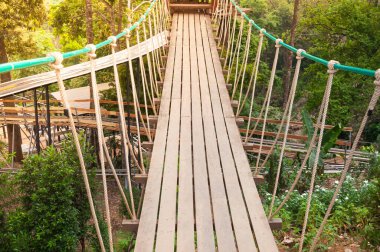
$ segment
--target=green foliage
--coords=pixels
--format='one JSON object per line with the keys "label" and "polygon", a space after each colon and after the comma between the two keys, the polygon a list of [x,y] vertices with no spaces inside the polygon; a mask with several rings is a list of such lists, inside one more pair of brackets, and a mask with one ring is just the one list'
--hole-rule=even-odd
{"label": "green foliage", "polygon": [[133,251],[132,250],[133,245],[134,247],[134,234],[129,232],[118,232],[116,235],[116,251],[125,252]]}
{"label": "green foliage", "polygon": [[[62,144],[62,149],[59,151],[53,147],[49,147],[39,155],[34,155],[25,159],[23,169],[18,173],[14,182],[21,194],[21,207],[6,214],[0,210],[1,233],[0,241],[5,251],[76,251],[79,241],[81,245],[85,245],[85,240],[89,240],[96,251],[98,245],[94,229],[89,221],[91,216],[83,182],[81,175],[79,161],[72,139],[67,139]],[[92,149],[82,135],[81,140],[84,159],[87,167],[94,167],[95,161]],[[106,226],[100,215],[99,220],[103,234],[104,242],[108,241]],[[88,170],[90,183],[94,188],[94,170]],[[4,184],[3,180],[0,180],[0,184]]]}
{"label": "green foliage", "polygon": [[[20,250],[19,245],[23,246],[28,243],[31,251],[67,251],[74,250],[77,244],[77,234],[79,231],[79,226],[76,220],[78,217],[78,210],[73,206],[73,201],[75,193],[72,184],[74,180],[74,167],[71,167],[64,156],[57,152],[53,147],[49,147],[40,155],[35,155],[31,156],[24,161],[24,166],[18,175],[18,182],[22,195],[23,208],[15,213],[10,219],[10,226],[15,221],[17,227],[19,223],[23,223],[23,228],[13,230],[15,237],[12,244],[12,248],[16,250]],[[29,235],[26,237],[23,235],[26,231]]]}
{"label": "green foliage", "polygon": [[[342,131],[343,127],[339,124],[328,130],[325,130],[325,132],[322,139],[322,143],[320,152],[320,156],[318,158],[318,165],[323,168],[323,158],[327,155],[329,150],[334,146],[336,145],[336,142],[340,135]],[[307,136],[306,148],[308,148],[312,139],[314,132],[314,125],[310,115],[306,110],[302,110],[302,119],[304,126],[304,131],[306,132]],[[312,167],[315,161],[316,155],[316,149],[313,149],[310,155],[308,162],[308,167]],[[318,139],[318,135],[317,138],[315,139]]]}
{"label": "green foliage", "polygon": [[[354,0],[341,0],[337,1],[325,0],[317,0],[319,1],[305,2],[303,8],[303,14],[300,21],[299,33],[302,34],[302,42],[298,42],[309,52],[325,59],[334,59],[339,61],[344,64],[372,69],[377,69],[380,64],[380,52],[379,48],[380,42],[380,30],[373,27],[379,27],[380,19],[380,8],[376,7],[373,3],[363,0],[358,1]],[[361,117],[369,100],[369,96],[373,89],[373,78],[364,77],[356,74],[349,74],[341,71],[334,79],[329,110],[329,114],[328,123],[333,124],[341,123],[344,124],[350,123],[357,124]],[[301,78],[302,96],[308,98],[307,105],[307,110],[312,111],[318,107],[323,96],[324,84],[327,79],[324,66],[313,63],[307,66],[304,73]]]}

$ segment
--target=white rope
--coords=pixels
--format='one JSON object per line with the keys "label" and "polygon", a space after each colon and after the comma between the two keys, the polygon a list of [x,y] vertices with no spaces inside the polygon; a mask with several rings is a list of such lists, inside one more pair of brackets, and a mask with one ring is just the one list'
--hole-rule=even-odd
{"label": "white rope", "polygon": [[[128,61],[129,67],[129,71],[131,79],[132,93],[134,104],[134,109],[136,117],[135,116],[136,122],[137,133],[138,139],[138,146],[140,157],[140,164],[142,171],[143,174],[145,174],[145,169],[143,160],[143,156],[141,146],[141,139],[139,121],[138,101],[136,87],[133,70],[132,61],[130,60]],[[127,30],[126,39],[127,50],[129,51],[130,47],[130,34],[129,30]]]}
{"label": "white rope", "polygon": [[110,212],[108,194],[108,190],[105,169],[105,164],[104,151],[102,147],[103,145],[103,141],[104,137],[103,132],[103,125],[101,116],[100,101],[99,92],[97,84],[95,69],[96,48],[94,44],[90,44],[85,47],[91,50],[88,54],[90,60],[91,76],[91,83],[93,95],[93,99],[95,108],[95,115],[97,130],[97,134],[99,149],[99,156],[102,175],[103,188],[104,196],[104,200],[106,216],[107,229],[108,231],[110,251],[113,252],[113,244],[112,229]]}
{"label": "white rope", "polygon": [[309,158],[311,153],[315,146],[315,141],[318,134],[318,129],[319,129],[318,125],[320,125],[324,106],[325,106],[326,100],[326,95],[327,93],[325,91],[320,107],[316,123],[314,127],[314,130],[312,138],[311,138],[307,152],[298,171],[296,177],[287,193],[285,197],[278,207],[277,208],[272,214],[269,218],[270,219],[274,217],[280,210],[284,205],[290,197],[292,192],[293,192],[300,178]]}
{"label": "white rope", "polygon": [[360,139],[366,124],[369,116],[371,115],[379,99],[380,93],[380,69],[378,69],[375,74],[376,80],[374,81],[375,89],[372,96],[370,101],[366,112],[363,118],[354,141],[350,152],[343,170],[339,181],[329,205],[322,222],[314,239],[310,249],[311,252],[314,251],[318,241],[323,231],[323,229],[331,213],[332,209],[339,194],[341,188],[346,177],[348,171],[351,165],[354,153],[356,150]]}
{"label": "white rope", "polygon": [[[237,114],[237,116],[239,116],[243,108],[249,93],[249,91],[253,80],[253,89],[257,88],[256,87],[257,80],[260,62],[262,50],[263,42],[264,35],[265,29],[261,29],[259,35],[259,41],[257,50],[256,54],[256,58],[254,64],[254,71],[250,79],[248,88],[247,89],[246,93],[242,102],[240,101],[241,99],[241,94],[243,91],[242,89],[239,98],[239,104]],[[253,105],[254,104],[251,104],[251,108]]]}
{"label": "white rope", "polygon": [[[150,53],[147,53],[147,59],[149,76],[150,90],[150,98],[149,98],[151,103],[154,115],[157,115],[156,107],[155,106],[154,101],[153,99],[155,98],[154,93],[155,95],[155,91],[154,89],[157,84],[156,85],[156,80],[153,76],[152,62],[151,61]],[[147,34],[145,24],[145,20],[143,24],[144,39],[146,42],[147,38]],[[149,121],[149,118],[148,119]]]}
{"label": "white rope", "polygon": [[[238,84],[241,77],[240,89],[238,103],[238,111],[239,111],[241,99],[241,95],[243,91],[243,89],[245,77],[247,66],[249,53],[251,37],[252,25],[253,24],[249,23],[249,27],[247,35],[247,39],[244,53],[242,62],[243,66],[240,69],[239,74],[235,79],[235,86],[236,86],[240,85]],[[261,32],[260,35],[258,36],[261,36]]]}
{"label": "white rope", "polygon": [[297,51],[297,55],[296,57],[297,61],[295,70],[293,78],[292,86],[290,92],[290,98],[289,96],[290,102],[286,123],[285,131],[280,154],[280,158],[279,158],[277,171],[275,183],[269,212],[269,216],[272,214],[275,198],[277,191],[279,181],[280,173],[282,167],[282,163],[285,151],[290,122],[291,117],[292,113],[292,109],[295,95],[298,82],[298,79],[300,70],[301,62],[303,58],[302,53],[305,50],[300,49]]}
{"label": "white rope", "polygon": [[[144,126],[145,130],[147,130],[148,141],[152,142],[152,138],[150,126],[149,117],[149,112],[147,102],[147,94],[146,96],[147,89],[150,90],[147,87],[147,80],[144,63],[143,58],[140,53],[139,59],[140,67],[140,72],[142,76],[143,95],[144,101],[145,111],[147,122],[147,127],[145,127],[145,124],[143,119],[142,117],[142,122]],[[136,28],[137,41],[139,52],[140,50],[140,44],[139,27]],[[139,105],[140,115],[141,113],[141,109]]]}
{"label": "white rope", "polygon": [[[263,33],[264,29],[261,29],[259,35],[260,37],[258,46],[256,56],[254,67],[254,71],[253,71],[250,79],[249,84],[247,91],[247,95],[251,88],[252,87],[251,99],[250,104],[249,117],[247,126],[246,131],[245,141],[247,141],[249,131],[252,119],[253,112],[253,108],[255,95],[256,86],[257,76],[259,66],[259,62],[261,55],[261,51],[263,40]],[[252,86],[252,82],[253,82],[253,86]]]}
{"label": "white rope", "polygon": [[227,65],[229,70],[229,67],[230,63],[232,56],[231,58],[233,50],[234,52],[235,36],[236,31],[237,15],[237,11],[235,8],[235,12],[233,24],[231,29],[232,37],[232,38],[228,40],[228,44],[226,56],[226,61],[225,59],[224,66],[222,67],[227,68]]}
{"label": "white rope", "polygon": [[[132,219],[136,219],[136,216],[134,204],[134,200],[131,181],[131,175],[129,169],[129,150],[127,144],[128,143],[130,144],[128,135],[127,133],[124,107],[123,98],[120,82],[116,61],[115,53],[115,49],[117,45],[116,42],[116,38],[113,36],[109,38],[112,39],[111,48],[112,54],[115,84],[116,91],[117,97],[119,114],[121,130],[121,134],[122,142],[121,140],[123,155],[124,153],[124,159],[126,163],[126,170],[128,186],[129,190],[129,194],[131,201],[131,207],[130,207],[120,183],[118,179],[116,179],[119,189],[121,189],[123,199],[126,206],[128,212]],[[108,160],[110,164],[114,174],[117,178],[116,171],[114,171],[112,161]]]}
{"label": "white rope", "polygon": [[58,52],[54,52],[49,55],[55,57],[55,62],[50,65],[55,71],[60,92],[63,102],[63,104],[68,113],[70,125],[79,160],[83,179],[84,181],[86,192],[89,203],[91,214],[94,224],[101,251],[104,252],[106,251],[104,245],[96,213],[91,191],[86,169],[80,144],[77,132],[76,133],[75,123],[73,118],[70,104],[68,100],[67,95],[61,74],[61,70],[63,67],[62,63],[63,59],[62,54]]}
{"label": "white rope", "polygon": [[[314,161],[313,165],[310,185],[308,195],[307,202],[302,230],[301,236],[299,244],[299,252],[302,252],[308,220],[310,209],[311,203],[314,187],[316,174],[319,160],[320,152],[322,144],[323,137],[325,125],[328,109],[330,98],[331,90],[333,82],[333,78],[337,70],[334,69],[334,65],[339,62],[333,61],[328,62],[328,74],[329,74],[325,91],[325,95],[326,99],[324,102],[324,104],[321,123],[320,130],[317,147]],[[314,130],[317,131],[317,129]]]}
{"label": "white rope", "polygon": [[[267,93],[267,98],[265,102],[264,100],[263,107],[266,106],[265,109],[264,118],[261,135],[259,148],[258,155],[256,162],[256,171],[258,171],[259,162],[263,145],[264,135],[266,128],[266,122],[270,104],[272,91],[273,89],[274,81],[276,73],[277,66],[279,53],[279,50],[281,46],[280,42],[283,40],[277,39],[276,38],[276,42],[275,47],[276,49],[272,67],[271,75],[270,78]],[[258,119],[257,122],[259,121]]]}
{"label": "white rope", "polygon": [[[229,81],[231,76],[232,68],[234,64],[235,57],[236,55],[236,72],[235,77],[237,74],[238,69],[239,65],[239,59],[241,44],[242,37],[245,20],[242,16],[241,20],[239,32],[238,36],[237,45],[234,52],[230,62],[230,64],[228,68],[227,80],[227,84]],[[236,90],[236,86],[234,86],[234,90]],[[234,96],[233,94],[232,97]]]}
{"label": "white rope", "polygon": [[[232,4],[230,1],[228,10],[226,12],[228,11],[227,26],[225,30],[224,29],[223,37],[224,43],[226,40],[228,45],[230,43],[230,39],[229,41],[228,36],[232,33],[231,28],[232,16]],[[221,55],[224,55],[224,52],[226,48],[227,47],[223,46],[221,51]],[[228,52],[226,50],[226,58]]]}

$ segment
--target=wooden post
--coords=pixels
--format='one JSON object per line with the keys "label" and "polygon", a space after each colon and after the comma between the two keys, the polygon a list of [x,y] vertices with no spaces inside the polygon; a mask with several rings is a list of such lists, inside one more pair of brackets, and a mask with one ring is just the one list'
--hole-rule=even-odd
{"label": "wooden post", "polygon": [[34,94],[34,100],[35,118],[35,129],[34,127],[35,135],[35,142],[37,153],[40,154],[40,145],[39,130],[39,126],[38,109],[37,91],[37,89],[35,89],[33,90]]}
{"label": "wooden post", "polygon": [[50,110],[49,92],[49,88],[47,84],[45,87],[46,104],[46,108],[47,118],[46,116],[47,123],[47,127],[48,141],[48,145],[51,145],[52,143],[51,125]]}

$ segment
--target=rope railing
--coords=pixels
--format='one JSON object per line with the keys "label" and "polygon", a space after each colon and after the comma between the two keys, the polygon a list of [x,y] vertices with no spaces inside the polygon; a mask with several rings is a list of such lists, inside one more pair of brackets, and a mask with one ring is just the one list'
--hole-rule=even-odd
{"label": "rope railing", "polygon": [[[375,77],[375,74],[376,70],[366,69],[353,66],[345,65],[339,63],[335,63],[334,68],[334,69],[341,70],[348,72],[356,73],[362,75],[368,76]],[[237,11],[239,13],[249,22],[251,23],[253,27],[259,31],[263,28],[259,26],[259,25],[255,23],[255,21],[250,18],[249,17],[238,5],[234,0],[230,0],[230,1],[233,5]],[[304,51],[301,55],[302,56],[317,63],[319,63],[327,67],[328,67],[329,63],[329,61],[318,57],[308,53]],[[288,50],[292,51],[293,53],[297,53],[298,49],[282,41],[279,44]],[[265,30],[263,33],[267,38],[273,42],[276,42],[277,38],[273,35],[269,33]]]}
{"label": "rope railing", "polygon": [[[37,58],[33,59],[20,61],[16,62],[12,62],[0,64],[0,74],[3,73],[32,67],[42,65],[46,65],[55,62],[56,59],[52,56],[47,56],[45,57]],[[131,26],[115,36],[116,40],[117,40],[123,37],[128,33],[134,30],[148,17],[155,5],[158,0],[152,0],[150,5],[141,17]],[[90,49],[86,47],[84,48],[64,53],[62,53],[63,59],[67,59],[75,57],[89,53]],[[97,44],[94,46],[97,50],[108,45],[109,45],[113,42],[109,37],[108,39]]]}
{"label": "rope railing", "polygon": [[[244,59],[240,62],[233,63],[237,48],[241,49],[241,28],[245,20],[249,22],[248,36],[252,36],[251,26],[259,31],[261,36],[257,46],[256,58],[252,68],[252,77],[247,84],[246,93],[250,92],[252,79],[254,81],[250,97],[248,122],[245,136],[245,144],[251,138],[260,120],[263,120],[258,154],[256,158],[256,163],[254,175],[258,175],[265,166],[269,158],[273,153],[280,135],[283,134],[283,140],[281,145],[273,191],[269,208],[268,219],[270,220],[277,214],[289,199],[297,184],[307,163],[311,156],[312,151],[315,151],[312,166],[312,171],[302,228],[301,238],[298,249],[302,252],[305,241],[305,235],[308,229],[308,220],[311,207],[314,188],[316,180],[318,164],[321,153],[321,149],[331,92],[335,73],[339,70],[367,76],[375,77],[375,88],[367,110],[364,115],[347,159],[338,184],[316,235],[311,244],[309,251],[315,251],[316,247],[333,207],[352,162],[354,153],[358,146],[358,142],[363,132],[364,127],[380,96],[380,70],[372,70],[343,65],[333,60],[328,61],[307,53],[303,50],[291,46],[267,32],[246,15],[234,0],[220,0],[213,18],[218,27],[216,31],[220,39],[221,55],[225,56],[224,65],[227,83],[231,77],[230,72],[235,67],[236,73],[231,98],[234,99],[238,84],[241,79],[241,83],[236,116],[242,112],[242,108],[245,104],[245,100],[242,101],[242,96],[244,81],[244,74],[238,73],[237,68],[245,72],[247,63]],[[324,96],[321,102],[317,121],[314,125],[314,131],[305,155],[296,174],[296,176],[285,197],[277,207],[275,200],[279,185],[279,180],[285,154],[292,113],[302,59],[309,59],[315,62],[326,66],[328,75]],[[293,79],[289,93],[289,97],[283,110],[281,122],[270,149],[262,154],[265,128],[272,94],[273,84],[276,73],[279,50],[282,47],[296,53],[297,62],[293,75]],[[257,121],[252,132],[248,134],[251,127],[251,119],[254,104],[257,72],[260,59],[262,40],[264,36],[270,40],[274,41],[276,50],[273,62],[271,74],[266,93]],[[235,39],[237,14],[238,12],[241,16],[240,29],[237,37]],[[234,18],[232,29],[228,28],[234,11]],[[264,161],[260,162],[260,155],[265,155]],[[232,39],[226,39],[225,33],[229,34]],[[227,46],[227,50],[224,54],[224,46]],[[230,12],[229,18],[224,14]],[[246,39],[246,43],[250,43],[250,39]],[[249,48],[247,44],[244,53]],[[231,5],[235,7],[233,12]],[[255,113],[260,111],[256,108]]]}

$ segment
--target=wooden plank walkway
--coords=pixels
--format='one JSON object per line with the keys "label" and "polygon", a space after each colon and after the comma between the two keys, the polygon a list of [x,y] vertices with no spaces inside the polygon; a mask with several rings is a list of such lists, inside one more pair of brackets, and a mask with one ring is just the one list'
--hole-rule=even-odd
{"label": "wooden plank walkway", "polygon": [[175,13],[173,17],[172,31],[170,37],[170,46],[155,140],[137,237],[135,251],[241,251],[278,251],[251,174],[249,163],[245,154],[225,83],[209,16],[203,14]]}

